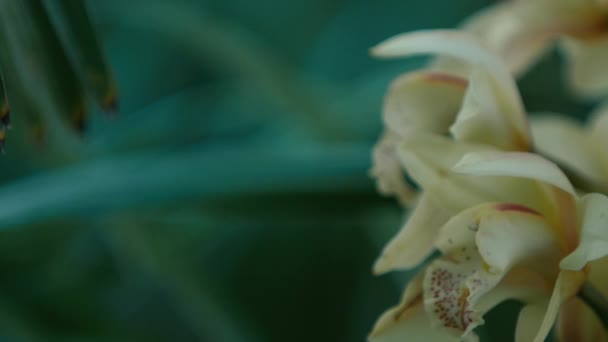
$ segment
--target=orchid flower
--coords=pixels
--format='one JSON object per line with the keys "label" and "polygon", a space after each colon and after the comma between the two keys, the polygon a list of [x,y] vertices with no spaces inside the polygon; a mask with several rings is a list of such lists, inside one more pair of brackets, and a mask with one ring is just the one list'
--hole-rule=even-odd
{"label": "orchid flower", "polygon": [[[402,163],[411,168],[417,166],[406,156],[400,156],[397,147],[403,144],[422,144],[431,149],[435,146],[433,135],[449,135],[460,144],[455,149],[475,144],[477,150],[495,148],[510,151],[528,151],[531,147],[531,141],[522,101],[510,72],[499,58],[479,44],[477,40],[467,33],[445,30],[415,32],[394,37],[372,49],[374,55],[385,58],[433,53],[456,58],[472,66],[468,78],[444,71],[423,70],[405,74],[395,81],[386,97],[383,116],[387,130],[374,152],[374,166],[371,172],[377,179],[381,191],[398,195],[406,203],[413,192],[403,178]],[[443,189],[425,188],[418,199],[415,209],[401,231],[385,249],[374,268],[376,273],[383,273],[396,268],[410,268],[415,266],[433,251],[432,240],[441,225],[452,215],[473,203],[478,203],[487,198],[482,195],[492,188],[492,180],[478,180],[472,184],[467,181],[442,199],[437,198],[439,193],[445,193]],[[433,159],[439,151],[428,150],[428,158]],[[500,193],[499,187],[493,192]]]}
{"label": "orchid flower", "polygon": [[445,30],[415,32],[395,37],[371,50],[375,56],[386,58],[428,53],[438,53],[455,58],[475,67],[467,77],[446,71],[422,70],[404,74],[393,83],[385,99],[383,118],[386,127],[384,135],[374,149],[371,175],[376,178],[380,192],[387,195],[396,195],[402,204],[411,204],[416,197],[415,192],[406,182],[401,172],[395,146],[405,137],[412,132],[421,131],[440,134],[451,133],[455,140],[481,142],[511,150],[529,150],[531,145],[523,105],[515,84],[508,70],[497,57],[483,47],[471,36],[462,32]]}
{"label": "orchid flower", "polygon": [[[439,201],[451,200],[464,208],[442,225],[432,242],[442,255],[429,263],[410,283],[399,306],[390,310],[380,318],[370,337],[371,342],[387,342],[409,340],[455,341],[460,338],[476,340],[473,329],[483,323],[483,314],[504,300],[516,299],[524,302],[516,330],[516,341],[543,341],[558,317],[568,317],[583,309],[597,321],[585,303],[572,300],[588,277],[590,264],[608,254],[608,196],[591,194],[578,198],[568,179],[555,164],[535,154],[523,152],[504,152],[481,145],[465,145],[434,135],[432,147],[429,140],[416,139],[398,147],[403,158],[409,158],[406,168],[419,185]],[[590,325],[595,331],[582,331],[576,321],[560,320],[560,329],[565,333],[603,334],[603,325]]]}
{"label": "orchid flower", "polygon": [[[608,56],[608,0],[512,0],[500,2],[479,12],[464,23],[462,29],[471,33],[480,39],[484,45],[502,57],[504,61],[515,75],[522,74],[554,44],[558,43],[565,53],[569,65],[568,78],[575,91],[582,95],[595,97],[608,94],[608,69],[604,67]],[[435,68],[454,70],[459,68],[458,63],[447,59],[441,59],[435,62]]]}
{"label": "orchid flower", "polygon": [[[508,71],[516,75],[522,74],[555,43],[559,42],[569,61],[568,77],[575,90],[583,95],[594,96],[608,94],[608,68],[603,67],[604,60],[608,60],[608,0],[537,0],[517,1],[513,0],[500,2],[478,13],[464,23],[463,29],[476,37],[482,45],[499,56],[506,65]],[[395,81],[385,101],[384,119],[387,128],[383,138],[374,149],[374,165],[370,173],[377,179],[379,191],[383,194],[396,196],[404,206],[411,204],[416,200],[416,193],[407,183],[398,169],[398,163],[394,146],[399,137],[399,131],[422,129],[433,131],[446,131],[460,109],[459,100],[465,88],[484,89],[478,84],[467,88],[473,59],[448,54],[433,61],[429,69],[405,75]],[[423,101],[436,95],[445,101]],[[383,51],[376,54],[384,57],[387,53]],[[408,96],[408,92],[422,97]]]}
{"label": "orchid flower", "polygon": [[[422,31],[394,37],[374,48],[373,54],[383,57],[398,57],[429,53],[439,54],[468,63],[466,75],[434,70],[424,70],[403,76],[393,84],[385,104],[384,116],[393,169],[402,167],[422,190],[416,207],[402,230],[386,247],[374,268],[376,273],[415,267],[437,248],[443,255],[432,261],[410,283],[399,306],[390,310],[380,318],[370,337],[373,342],[429,339],[433,341],[476,339],[473,329],[483,323],[483,314],[506,299],[517,299],[527,303],[520,314],[516,335],[517,341],[543,341],[559,315],[558,332],[561,336],[599,336],[605,332],[593,312],[575,297],[584,281],[596,282],[588,274],[608,251],[608,198],[597,193],[579,198],[569,180],[555,164],[529,151],[532,144],[521,99],[509,70],[502,61],[467,34],[453,31]],[[569,318],[576,312],[584,312],[592,322],[586,330]]]}

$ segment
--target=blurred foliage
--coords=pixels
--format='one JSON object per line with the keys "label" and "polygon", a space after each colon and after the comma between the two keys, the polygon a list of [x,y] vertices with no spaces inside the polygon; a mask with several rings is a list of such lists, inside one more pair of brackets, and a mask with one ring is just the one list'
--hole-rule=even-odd
{"label": "blurred foliage", "polygon": [[[35,75],[23,81],[8,73],[4,80],[12,108],[13,126],[0,161],[0,254],[0,341],[362,341],[381,311],[397,302],[407,273],[374,278],[370,268],[381,247],[399,227],[403,213],[394,200],[380,198],[367,174],[372,146],[381,129],[380,113],[383,93],[392,78],[423,63],[424,57],[392,62],[371,60],[367,48],[394,34],[420,28],[453,27],[490,0],[449,1],[273,0],[85,1],[92,27],[77,1],[44,1],[49,22],[2,11],[0,62],[5,69],[10,65]],[[590,107],[569,97],[561,78],[559,54],[553,53],[521,82],[525,101],[531,111],[559,111],[582,117]],[[490,315],[483,336],[493,341],[511,341],[517,303],[506,303]],[[82,134],[66,128],[64,123],[71,120],[69,100],[83,101],[88,113]],[[41,116],[48,127],[43,143],[32,138],[32,121]],[[21,59],[7,57],[7,44],[22,44]],[[112,109],[117,88],[120,108],[113,117],[103,114],[101,108]],[[89,71],[102,69],[108,79],[91,78]],[[39,34],[38,42],[19,35],[24,32]],[[89,36],[96,31],[101,50]],[[31,2],[3,1],[18,7]]]}

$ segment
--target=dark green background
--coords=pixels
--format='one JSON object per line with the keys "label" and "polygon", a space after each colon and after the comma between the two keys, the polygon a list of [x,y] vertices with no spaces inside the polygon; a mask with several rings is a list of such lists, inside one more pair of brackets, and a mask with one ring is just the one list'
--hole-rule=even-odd
{"label": "dark green background", "polygon": [[[90,13],[119,86],[120,114],[113,120],[95,112],[78,150],[69,158],[55,158],[52,151],[18,138],[24,129],[17,124],[10,133],[6,154],[0,160],[0,341],[363,341],[380,312],[397,302],[407,275],[371,276],[371,265],[384,243],[398,230],[403,213],[394,200],[379,197],[368,174],[371,149],[381,130],[381,99],[391,78],[424,62],[419,58],[397,61],[376,61],[368,56],[369,47],[394,34],[415,29],[453,27],[473,11],[491,2],[482,0],[382,1],[333,0],[127,1],[88,1]],[[554,52],[522,82],[524,98],[530,111],[556,111],[582,116],[589,107],[566,96],[558,54]],[[488,330],[480,333],[490,341],[511,340],[517,304],[507,303],[488,316]]]}

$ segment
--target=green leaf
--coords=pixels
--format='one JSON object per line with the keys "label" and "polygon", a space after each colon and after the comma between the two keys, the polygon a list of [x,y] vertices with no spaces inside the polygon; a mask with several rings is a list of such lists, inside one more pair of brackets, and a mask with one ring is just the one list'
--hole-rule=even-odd
{"label": "green leaf", "polygon": [[85,88],[92,93],[98,104],[106,111],[115,111],[118,104],[116,86],[110,70],[104,58],[103,53],[83,0],[62,1],[48,0],[42,2],[48,12],[51,21],[58,35],[61,44]]}
{"label": "green leaf", "polygon": [[70,145],[70,134],[66,131],[65,122],[70,122],[76,127],[82,127],[84,120],[84,95],[73,70],[62,48],[40,1],[34,0],[5,0],[0,3],[0,70],[4,81],[7,98],[14,114],[26,118],[36,138],[41,138],[48,128],[49,142],[64,146]]}
{"label": "green leaf", "polygon": [[208,148],[200,147],[195,150],[171,153],[150,153],[100,159],[22,180],[0,188],[0,227],[5,228],[52,218],[98,214],[115,210],[197,198],[205,200],[269,193],[331,191],[343,191],[347,189],[371,189],[371,183],[365,172],[369,163],[369,146],[346,145],[342,146],[320,146],[312,148],[246,148],[240,147]]}

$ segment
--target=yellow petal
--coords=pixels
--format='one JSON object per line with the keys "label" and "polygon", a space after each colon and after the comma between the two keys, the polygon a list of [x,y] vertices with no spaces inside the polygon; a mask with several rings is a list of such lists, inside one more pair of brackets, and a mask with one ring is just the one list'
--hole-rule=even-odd
{"label": "yellow petal", "polygon": [[385,99],[383,115],[386,127],[402,136],[413,130],[421,130],[436,133],[447,133],[449,127],[453,122],[460,108],[467,85],[467,80],[448,73],[425,70],[405,74],[393,82]]}
{"label": "yellow petal", "polygon": [[562,305],[556,326],[557,340],[563,342],[575,341],[580,342],[597,342],[608,341],[608,335],[601,321],[590,307],[577,297],[573,297]]}
{"label": "yellow petal", "polygon": [[544,116],[531,119],[531,129],[535,144],[536,151],[566,167],[571,171],[592,182],[599,183],[608,181],[608,173],[605,173],[600,162],[601,156],[597,155],[596,150],[586,129],[576,122],[563,116],[554,115],[552,116]]}
{"label": "yellow petal", "polygon": [[[508,298],[529,299],[539,292],[546,291],[545,282],[554,280],[559,270],[557,266],[562,254],[559,241],[551,228],[540,214],[529,208],[509,203],[485,204],[466,210],[450,219],[441,230],[436,243],[437,247],[444,253],[443,257],[434,261],[428,266],[423,284],[426,309],[435,325],[462,332],[466,335],[478,325],[483,324],[483,315],[495,305]],[[509,274],[518,279],[515,283],[507,280]]]}
{"label": "yellow petal", "polygon": [[533,63],[539,59],[549,46],[560,34],[573,30],[581,30],[593,23],[589,17],[595,17],[593,12],[595,8],[582,1],[536,0],[532,1],[507,1],[498,3],[483,10],[469,18],[463,26],[464,30],[471,32],[478,37],[494,52],[501,56],[512,72],[517,75],[523,74]]}
{"label": "yellow petal", "polygon": [[481,213],[495,206],[495,203],[485,203],[465,210],[451,217],[441,228],[438,232],[435,242],[435,246],[440,252],[456,262],[463,262],[471,260],[473,258],[480,258],[477,249],[475,238],[477,231],[478,233]]}
{"label": "yellow petal", "polygon": [[[478,310],[486,312],[505,300],[511,299],[515,299],[522,302],[536,305],[543,302],[548,302],[551,292],[553,283],[548,283],[546,278],[535,270],[527,268],[525,265],[516,267],[509,271],[495,288],[479,298],[476,306]],[[536,330],[540,325],[539,321]]]}
{"label": "yellow petal", "polygon": [[560,265],[562,269],[573,270],[580,270],[589,262],[603,257],[608,255],[608,199],[605,195],[593,193],[584,196],[579,202],[580,222],[579,226],[581,227],[579,245],[574,251],[561,261]]}
{"label": "yellow petal", "polygon": [[[549,297],[550,291],[543,276],[532,270],[523,267],[514,269],[505,274],[497,274],[489,272],[483,269],[483,263],[478,259],[457,262],[449,257],[444,257],[436,260],[427,267],[424,287],[425,307],[433,326],[450,333],[460,334],[466,338],[475,327],[484,323],[483,315],[502,302],[511,299],[534,303]],[[535,327],[534,334],[538,331],[539,324]]]}
{"label": "yellow petal", "polygon": [[555,231],[541,214],[527,207],[518,204],[508,203],[500,203],[495,205],[490,209],[485,209],[479,213],[478,230],[475,237],[479,253],[491,272],[503,273],[518,265],[525,264],[527,268],[534,269],[548,278],[555,278],[558,270],[557,265],[563,254],[561,242]]}
{"label": "yellow petal", "polygon": [[546,308],[545,314],[542,323],[534,340],[534,342],[543,342],[554,324],[560,309],[563,303],[574,296],[578,291],[580,287],[584,282],[586,277],[584,272],[576,271],[561,271],[558,277],[550,300]]}
{"label": "yellow petal", "polygon": [[501,176],[520,177],[534,180],[550,184],[575,196],[574,190],[568,179],[558,167],[553,163],[535,154],[522,152],[503,152],[493,151],[491,152],[472,152],[465,155],[453,168],[454,171],[464,174],[475,176]]}
{"label": "yellow petal", "polygon": [[[581,301],[576,297],[570,297],[570,299],[561,298],[563,302],[559,308],[559,317],[557,321],[557,331],[558,341],[566,342],[573,341],[606,341],[606,333],[604,327],[592,311]],[[553,294],[553,303],[546,302],[543,296],[537,297],[538,300],[527,305],[521,311],[517,322],[516,333],[516,342],[543,341],[552,324],[551,319],[555,319],[554,315],[557,310],[553,311],[556,304],[559,304],[561,296]],[[576,282],[582,279],[580,272],[567,276]],[[564,277],[562,277],[558,286],[562,287]],[[546,325],[542,326],[545,319],[547,321]],[[539,335],[539,328],[543,326],[542,330]],[[570,295],[574,292],[570,290]]]}
{"label": "yellow petal", "polygon": [[452,332],[461,334],[465,337],[469,335],[475,327],[484,323],[482,316],[486,313],[476,309],[476,299],[492,290],[501,279],[502,275],[493,274],[483,270],[483,264],[480,258],[472,258],[467,261],[456,262],[446,257],[434,260],[427,268],[424,283],[424,305],[433,326]]}
{"label": "yellow petal", "polygon": [[501,112],[505,117],[516,140],[516,145],[528,144],[527,138],[529,135],[522,102],[514,81],[509,71],[500,59],[485,48],[480,43],[475,37],[465,32],[453,30],[432,30],[428,31],[420,31],[398,35],[387,40],[372,49],[374,56],[391,58],[409,56],[419,54],[438,54],[460,59],[486,73],[492,77],[491,81],[496,93],[501,95],[500,108]]}
{"label": "yellow petal", "polygon": [[445,341],[459,341],[458,337],[443,331],[440,331],[432,327],[423,307],[422,298],[422,283],[424,274],[422,271],[412,279],[405,290],[401,301],[399,305],[390,309],[381,316],[376,323],[368,339],[371,342],[400,342],[405,340],[412,341],[436,341],[440,342]]}
{"label": "yellow petal", "polygon": [[496,78],[507,93],[516,98],[518,97],[516,86],[508,70],[498,58],[481,45],[475,37],[465,32],[454,30],[428,30],[401,34],[393,37],[372,48],[372,55],[379,57],[392,58],[423,54],[435,54],[444,55],[460,59],[472,65],[478,66],[485,70]]}
{"label": "yellow petal", "polygon": [[403,166],[411,178],[434,199],[451,214],[455,213],[478,203],[484,202],[485,196],[481,195],[475,191],[464,191],[469,184],[460,182],[463,177],[449,177],[450,169],[464,154],[472,150],[484,150],[490,147],[467,144],[457,144],[446,137],[417,133],[411,133],[405,138],[397,150]]}
{"label": "yellow petal", "polygon": [[554,279],[559,271],[558,264],[564,253],[559,237],[546,219],[538,212],[528,207],[512,203],[486,203],[468,209],[452,217],[440,230],[435,243],[436,247],[452,260],[460,262],[480,257],[484,264],[483,268],[495,274],[504,274],[514,267],[525,264],[528,269],[534,270],[548,279]]}
{"label": "yellow petal", "polygon": [[451,215],[480,203],[487,202],[502,201],[520,203],[540,211],[545,210],[546,197],[535,181],[505,177],[472,177],[451,172],[452,167],[466,154],[473,151],[487,151],[493,149],[490,146],[456,142],[446,137],[429,134],[416,134],[412,133],[407,136],[398,148],[398,153],[404,167],[410,176],[441,206]]}
{"label": "yellow petal", "polygon": [[604,35],[581,39],[577,39],[571,38],[564,41],[563,47],[569,60],[569,71],[568,76],[576,91],[582,95],[590,97],[598,97],[608,94],[608,70],[605,66],[608,59],[608,35]]}
{"label": "yellow petal", "polygon": [[399,140],[398,136],[394,133],[389,131],[384,133],[379,142],[375,145],[372,155],[372,167],[370,170],[370,175],[375,178],[378,191],[385,196],[395,196],[403,206],[411,205],[416,197],[416,191],[406,182],[396,151],[396,145]]}
{"label": "yellow petal", "polygon": [[530,342],[535,338],[544,318],[546,307],[548,303],[542,301],[538,303],[529,304],[523,307],[519,314],[516,326],[515,337],[515,342]]}
{"label": "yellow petal", "polygon": [[449,129],[455,139],[468,142],[489,144],[507,150],[528,150],[529,144],[527,133],[513,132],[509,122],[510,117],[518,117],[522,114],[517,112],[518,108],[512,108],[510,103],[504,100],[502,95],[489,75],[484,70],[474,70],[471,75],[470,85],[467,90],[462,107],[454,123]]}
{"label": "yellow petal", "polygon": [[433,243],[439,229],[449,218],[440,206],[435,203],[428,194],[423,193],[420,198],[419,202],[397,235],[389,242],[376,262],[374,266],[374,274],[381,274],[396,269],[408,269],[416,266],[424,260],[433,250]]}
{"label": "yellow petal", "polygon": [[545,36],[538,37],[536,33],[544,21],[543,15],[547,11],[540,11],[536,2],[523,1],[525,2],[502,2],[488,8],[473,16],[465,22],[463,29],[473,33],[481,39],[504,60],[514,74],[521,74],[544,52],[549,41]]}
{"label": "yellow petal", "polygon": [[603,180],[608,183],[608,157],[605,152],[605,147],[608,146],[608,102],[605,102],[596,110],[591,114],[591,131],[590,144],[594,151],[599,164],[601,165]]}
{"label": "yellow petal", "polygon": [[[458,336],[456,336],[442,330],[439,330],[432,327],[428,317],[421,302],[417,305],[409,308],[403,312],[398,316],[390,317],[391,313],[389,312],[380,319],[385,320],[392,320],[392,324],[384,323],[382,329],[374,332],[367,338],[371,342],[392,342],[415,341],[452,342],[458,342],[463,340]],[[468,341],[476,341],[478,340],[474,335],[469,337]]]}

